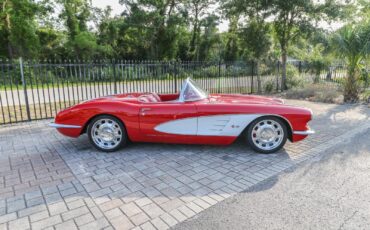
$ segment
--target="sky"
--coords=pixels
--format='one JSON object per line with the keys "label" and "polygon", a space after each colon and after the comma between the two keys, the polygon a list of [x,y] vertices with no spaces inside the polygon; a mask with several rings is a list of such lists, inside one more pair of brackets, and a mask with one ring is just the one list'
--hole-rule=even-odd
{"label": "sky", "polygon": [[[112,16],[117,15],[119,15],[122,11],[123,13],[124,8],[123,6],[119,4],[119,0],[92,0],[92,2],[93,6],[101,8],[105,8],[106,6],[110,5],[112,9]],[[329,24],[325,22],[321,22],[319,26],[321,27],[332,31],[337,29],[342,26],[342,23],[334,23],[330,25]],[[224,32],[228,30],[228,21],[224,20],[225,21],[221,21],[221,22],[218,26],[219,31]]]}
{"label": "sky", "polygon": [[123,6],[119,4],[119,0],[92,0],[92,2],[93,6],[101,8],[104,8],[109,5],[112,7],[113,12],[114,16],[116,14],[120,14],[123,10]]}

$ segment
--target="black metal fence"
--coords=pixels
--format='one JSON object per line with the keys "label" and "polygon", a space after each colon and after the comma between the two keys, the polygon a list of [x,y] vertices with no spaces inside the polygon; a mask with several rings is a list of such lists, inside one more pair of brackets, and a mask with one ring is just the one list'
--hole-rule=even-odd
{"label": "black metal fence", "polygon": [[[183,80],[188,77],[193,78],[211,93],[240,93],[247,94],[259,92],[277,92],[280,88],[281,63],[277,62],[265,62],[258,65],[252,62],[192,62],[138,61],[48,61],[41,62],[31,61],[24,61],[20,59],[15,61],[0,61],[0,124],[51,118],[60,110],[80,102],[86,100],[106,95],[133,92],[144,92],[173,93],[179,91]],[[321,72],[315,75],[301,62],[292,62],[290,67],[306,80],[311,82],[313,75],[328,82],[335,82],[345,76],[343,71],[335,73],[329,69],[326,73]],[[259,73],[259,84],[257,78],[257,73]],[[327,73],[332,74],[329,79]]]}

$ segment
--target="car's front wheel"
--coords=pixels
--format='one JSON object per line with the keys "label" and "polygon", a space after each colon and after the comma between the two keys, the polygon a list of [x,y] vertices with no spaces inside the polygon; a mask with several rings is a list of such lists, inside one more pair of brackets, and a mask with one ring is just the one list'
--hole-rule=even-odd
{"label": "car's front wheel", "polygon": [[285,124],[278,118],[274,117],[261,117],[252,122],[249,127],[247,131],[247,141],[251,147],[253,149],[258,152],[263,153],[272,153],[277,151],[283,147],[286,142],[287,138],[287,128]]}
{"label": "car's front wheel", "polygon": [[88,127],[87,132],[89,139],[93,146],[99,150],[106,152],[111,152],[115,151],[127,143],[127,136],[125,128],[123,124],[120,120],[115,117],[107,115],[103,115],[94,118],[90,123]]}

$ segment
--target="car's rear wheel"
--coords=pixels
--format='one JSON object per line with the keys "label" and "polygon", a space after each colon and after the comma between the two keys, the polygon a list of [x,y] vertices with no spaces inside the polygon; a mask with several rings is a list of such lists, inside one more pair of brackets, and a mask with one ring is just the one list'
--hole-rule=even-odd
{"label": "car's rear wheel", "polygon": [[277,151],[283,147],[286,142],[287,138],[287,134],[288,134],[286,125],[279,118],[273,117],[261,117],[252,122],[249,127],[247,131],[247,141],[251,147],[256,151],[262,153],[272,153]]}
{"label": "car's rear wheel", "polygon": [[115,117],[107,115],[103,115],[94,118],[90,123],[88,127],[87,134],[88,132],[89,139],[93,146],[99,150],[106,152],[111,152],[115,151],[127,143],[127,137],[126,130],[123,124],[120,120]]}

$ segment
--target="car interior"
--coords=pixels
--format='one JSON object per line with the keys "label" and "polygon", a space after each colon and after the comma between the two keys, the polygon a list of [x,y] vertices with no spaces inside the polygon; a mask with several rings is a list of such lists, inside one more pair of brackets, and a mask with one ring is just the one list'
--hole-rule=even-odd
{"label": "car interior", "polygon": [[151,93],[147,93],[142,95],[141,95],[138,97],[138,101],[144,103],[150,103],[167,102],[174,102],[178,101],[179,97],[179,94],[163,94]]}
{"label": "car interior", "polygon": [[138,101],[144,103],[150,103],[167,102],[172,103],[170,102],[189,101],[194,101],[206,98],[208,95],[204,90],[199,87],[195,82],[188,78],[184,82],[181,91],[181,93],[173,94],[167,94],[147,93],[143,94],[138,97]]}

